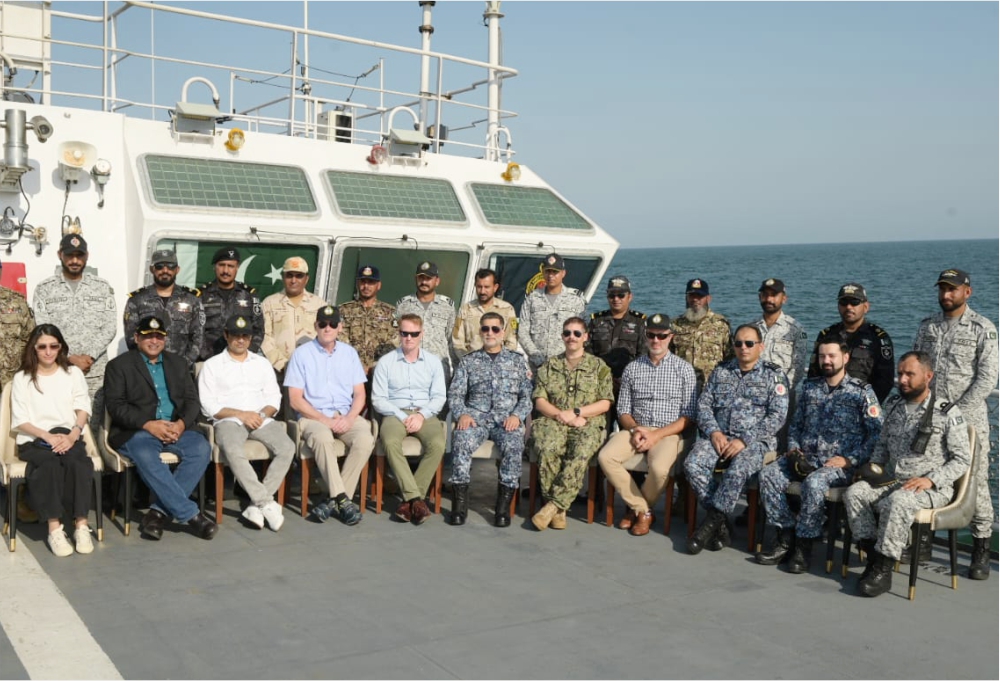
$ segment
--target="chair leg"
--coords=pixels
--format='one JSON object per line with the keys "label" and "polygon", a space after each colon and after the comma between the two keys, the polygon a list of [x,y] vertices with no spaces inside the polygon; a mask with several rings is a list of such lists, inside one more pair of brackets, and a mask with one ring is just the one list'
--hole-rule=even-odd
{"label": "chair leg", "polygon": [[748,516],[748,552],[753,553],[756,545],[756,524],[758,508],[759,492],[755,489],[747,490]]}
{"label": "chair leg", "polygon": [[120,497],[122,473],[120,473],[115,475],[112,494],[110,519],[114,522],[117,515],[117,504]]}
{"label": "chair leg", "polygon": [[513,495],[512,494],[510,505],[510,509],[509,511],[511,518],[515,518],[520,495],[517,489]]}
{"label": "chair leg", "polygon": [[308,459],[300,458],[301,484],[301,496],[300,509],[301,517],[305,518],[308,515],[310,479],[310,465]]}
{"label": "chair leg", "polygon": [[203,475],[199,480],[198,486],[199,506],[199,512],[204,516],[206,500],[205,487],[205,476]]}
{"label": "chair leg", "polygon": [[848,574],[850,559],[851,547],[853,540],[851,529],[849,523],[845,525],[845,533],[843,539],[842,561],[841,568],[841,574],[842,578],[846,578]]}
{"label": "chair leg", "polygon": [[435,513],[440,515],[441,511],[443,480],[443,458],[436,470],[432,491],[434,495]]}
{"label": "chair leg", "polygon": [[913,524],[912,528],[911,553],[909,581],[908,598],[912,601],[915,597],[915,588],[917,577],[919,554],[919,548],[918,541],[925,526]]}
{"label": "chair leg", "polygon": [[360,512],[363,515],[366,509],[368,491],[368,478],[370,458],[365,464],[362,469],[360,480],[360,496],[359,500]]}
{"label": "chair leg", "polygon": [[688,526],[687,533],[688,539],[694,534],[697,512],[697,502],[696,495],[690,484],[687,484],[687,522]]}
{"label": "chair leg", "polygon": [[665,517],[664,522],[664,534],[669,536],[671,521],[673,502],[673,494],[675,485],[675,481],[673,475],[668,475],[665,490],[666,495],[665,500],[664,513]]}
{"label": "chair leg", "polygon": [[534,515],[536,507],[536,490],[538,483],[538,467],[537,463],[530,463],[529,468],[529,517]]}
{"label": "chair leg", "polygon": [[383,503],[383,494],[386,456],[376,455],[376,491],[375,495],[376,499],[376,514],[381,514]]}
{"label": "chair leg", "polygon": [[840,504],[826,501],[828,521],[828,537],[826,551],[826,572],[828,575],[832,571],[835,546],[836,533],[839,526],[839,510]]}
{"label": "chair leg", "polygon": [[594,466],[589,469],[587,508],[587,520],[588,524],[593,524],[596,511],[597,496],[598,488],[598,467]]}
{"label": "chair leg", "polygon": [[222,513],[224,497],[224,480],[223,465],[220,461],[214,464],[215,470],[215,524],[221,525],[223,513]]}
{"label": "chair leg", "polygon": [[605,498],[605,522],[608,527],[613,527],[614,523],[614,487],[611,481],[606,481]]}
{"label": "chair leg", "polygon": [[767,512],[765,506],[759,503],[759,492],[758,495],[757,522],[755,533],[755,548],[757,552],[761,552],[763,548]]}
{"label": "chair leg", "polygon": [[129,537],[130,531],[132,504],[132,468],[130,466],[125,468],[125,489],[124,512],[124,535]]}
{"label": "chair leg", "polygon": [[[17,517],[16,502],[22,482],[22,478],[14,478],[10,480],[8,510],[9,516],[8,520],[9,526],[9,551],[14,552],[16,548]],[[44,523],[44,518],[40,520]]]}
{"label": "chair leg", "polygon": [[950,562],[952,589],[957,589],[958,583],[958,574],[957,538],[957,532],[954,530],[949,530],[949,540]]}
{"label": "chair leg", "polygon": [[94,491],[96,514],[95,522],[97,538],[99,542],[103,542],[103,518],[102,495],[102,487],[103,471],[95,471],[93,476],[94,486]]}
{"label": "chair leg", "polygon": [[286,490],[287,477],[282,480],[277,493],[277,501],[280,506],[284,507],[285,500]]}

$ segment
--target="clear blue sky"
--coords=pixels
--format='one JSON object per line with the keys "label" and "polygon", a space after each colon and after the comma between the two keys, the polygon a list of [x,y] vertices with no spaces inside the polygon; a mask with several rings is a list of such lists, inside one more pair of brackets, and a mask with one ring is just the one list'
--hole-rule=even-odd
{"label": "clear blue sky", "polygon": [[[998,4],[961,2],[751,3],[503,2],[504,62],[522,72],[505,85],[503,105],[521,115],[509,123],[519,157],[627,247],[998,237],[998,125]],[[289,63],[288,40],[234,40],[235,33],[157,16],[156,52],[179,57],[198,47],[198,59],[283,70]],[[368,3],[311,2],[310,28],[419,47],[420,10],[416,2]],[[434,11],[433,49],[485,60],[487,32],[482,23],[483,2],[439,2]],[[293,2],[211,3],[182,3],[182,6],[301,26],[302,6]],[[314,41],[309,59],[314,66],[348,74],[362,73],[380,54]],[[123,38],[142,48],[149,32],[148,12],[131,10],[135,18]],[[157,100],[175,102],[180,88],[165,70],[157,71]],[[416,62],[394,71],[392,83],[411,91],[419,89]],[[481,76],[452,71],[446,89]],[[97,4],[57,3],[61,7],[96,12]],[[224,77],[213,77],[221,89],[227,89]],[[254,98],[272,94],[259,86]]]}

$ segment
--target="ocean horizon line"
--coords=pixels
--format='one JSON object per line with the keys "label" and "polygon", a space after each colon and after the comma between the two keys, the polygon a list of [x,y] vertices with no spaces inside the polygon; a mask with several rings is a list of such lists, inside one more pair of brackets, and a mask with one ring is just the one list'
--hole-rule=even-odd
{"label": "ocean horizon line", "polygon": [[707,245],[661,246],[621,246],[618,251],[636,251],[668,249],[734,248],[755,248],[801,246],[842,246],[854,244],[861,245],[896,244],[908,244],[931,243],[935,244],[947,242],[1000,242],[1000,237],[995,238],[939,239],[915,239],[868,241],[818,242],[770,243],[757,243],[735,244],[731,243]]}

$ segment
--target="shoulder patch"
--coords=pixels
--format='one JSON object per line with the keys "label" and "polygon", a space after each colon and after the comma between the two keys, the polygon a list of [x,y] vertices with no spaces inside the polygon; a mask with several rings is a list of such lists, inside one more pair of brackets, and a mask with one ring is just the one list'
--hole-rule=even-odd
{"label": "shoulder patch", "polygon": [[775,393],[780,396],[787,394],[787,389],[783,383],[778,382],[775,388]]}
{"label": "shoulder patch", "polygon": [[647,315],[641,312],[635,310],[629,309],[628,313],[633,316],[644,321],[647,317]]}
{"label": "shoulder patch", "polygon": [[999,337],[996,331],[986,331],[986,336],[988,339],[995,340]]}
{"label": "shoulder patch", "polygon": [[949,425],[957,426],[963,424],[964,420],[963,416],[960,414],[949,419]]}
{"label": "shoulder patch", "polygon": [[872,418],[877,418],[881,415],[881,410],[878,404],[868,405],[867,411],[867,415]]}

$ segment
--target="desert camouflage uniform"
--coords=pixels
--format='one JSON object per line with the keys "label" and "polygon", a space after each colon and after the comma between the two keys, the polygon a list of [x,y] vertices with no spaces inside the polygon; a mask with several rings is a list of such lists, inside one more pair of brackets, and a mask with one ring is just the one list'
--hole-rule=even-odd
{"label": "desert camouflage uniform", "polygon": [[[532,425],[531,444],[539,466],[539,479],[543,498],[554,503],[560,510],[567,510],[580,490],[589,463],[604,443],[606,432],[606,414],[588,418],[583,428],[573,428],[548,417],[540,416],[534,419]],[[611,369],[603,361],[586,353],[574,370],[569,369],[564,353],[547,360],[538,370],[536,386],[532,394],[533,401],[542,397],[560,410],[580,408],[601,400],[614,401]]]}
{"label": "desert camouflage uniform", "polygon": [[566,319],[576,316],[582,316],[586,306],[586,300],[578,289],[564,286],[558,295],[554,305],[550,304],[543,288],[531,292],[523,301],[518,327],[518,339],[528,358],[533,370],[539,368],[547,360],[564,352],[565,348],[561,339],[562,326]]}
{"label": "desert camouflage uniform", "polygon": [[[698,401],[698,427],[704,438],[697,441],[684,464],[685,472],[691,486],[704,506],[728,514],[732,512],[745,485],[751,476],[761,470],[765,453],[775,450],[777,433],[785,421],[788,404],[788,385],[784,372],[776,365],[760,359],[746,375],[740,370],[737,360],[733,359],[719,365],[713,372]],[[711,442],[711,435],[718,430],[730,438],[740,438],[747,447],[734,457],[718,483],[713,474],[719,456]]]}
{"label": "desert camouflage uniform", "polygon": [[863,481],[852,484],[845,496],[845,505],[851,530],[856,540],[877,539],[875,551],[898,561],[909,540],[913,518],[919,509],[939,507],[950,502],[953,495],[953,484],[969,467],[971,459],[967,427],[959,406],[951,406],[946,413],[947,401],[935,400],[931,436],[923,453],[914,453],[911,447],[926,409],[931,407],[930,396],[912,413],[907,411],[905,399],[895,394],[885,404],[886,417],[881,434],[870,461],[882,465],[888,474],[901,482],[918,477],[928,477],[934,484],[929,490],[918,492],[900,489],[894,485],[876,489]]}
{"label": "desert camouflage uniform", "polygon": [[808,376],[812,377],[821,375],[818,365],[817,353],[818,347],[825,338],[843,336],[850,349],[850,358],[846,368],[848,374],[870,384],[880,401],[884,401],[893,388],[896,370],[893,345],[890,337],[883,329],[865,320],[854,334],[845,332],[843,322],[839,322],[822,330],[816,337],[810,361]]}
{"label": "desert camouflage uniform", "polygon": [[20,369],[24,347],[35,325],[33,315],[24,296],[13,290],[0,286],[0,386],[5,386]]}
{"label": "desert camouflage uniform", "polygon": [[[454,430],[452,434],[452,474],[449,482],[453,484],[469,484],[472,453],[488,439],[497,445],[503,455],[499,464],[499,480],[505,487],[518,488],[520,484],[522,457],[524,448],[525,423],[532,406],[532,388],[525,359],[519,354],[502,347],[499,355],[492,358],[483,350],[471,352],[460,361],[449,390],[449,403],[456,422],[462,415],[468,415],[474,419],[476,425],[464,430]],[[517,416],[521,423],[517,429],[509,432],[504,429],[504,421],[511,415]]]}
{"label": "desert camouflage uniform", "polygon": [[731,327],[727,318],[710,310],[705,317],[694,323],[682,316],[676,318],[670,323],[675,334],[673,342],[673,353],[691,364],[695,370],[699,392],[703,389],[717,365],[734,357],[731,342]]}
{"label": "desert camouflage uniform", "polygon": [[[927,352],[933,360],[935,393],[937,397],[957,404],[963,415],[975,428],[979,441],[984,445],[983,452],[989,452],[989,430],[987,398],[997,386],[998,372],[997,328],[987,318],[969,308],[950,326],[942,312],[921,321],[914,343],[914,349]],[[975,472],[977,489],[976,512],[971,524],[973,536],[977,538],[991,537],[994,514],[988,479],[988,457],[983,455]]]}
{"label": "desert camouflage uniform", "polygon": [[61,273],[43,280],[35,289],[33,300],[36,324],[50,323],[57,326],[68,343],[68,354],[80,354],[90,356],[94,360],[88,372],[84,374],[92,407],[91,414],[92,432],[103,420],[104,405],[103,398],[103,380],[108,357],[108,347],[115,338],[117,331],[117,308],[113,290],[107,281],[85,271],[76,285],[71,285]]}
{"label": "desert camouflage uniform", "polygon": [[216,281],[199,286],[203,306],[205,311],[205,321],[204,332],[199,359],[203,361],[217,354],[227,347],[223,333],[226,321],[232,316],[241,315],[251,319],[251,340],[248,351],[255,353],[259,353],[264,334],[264,325],[260,300],[256,294],[256,290],[241,282],[234,282],[234,288],[224,294]]}
{"label": "desert camouflage uniform", "polygon": [[762,336],[764,343],[764,349],[760,359],[774,363],[784,370],[789,384],[789,388],[793,391],[804,375],[808,364],[810,349],[805,329],[797,320],[781,311],[773,326],[768,327],[762,317],[755,324]]}
{"label": "desert camouflage uniform", "polygon": [[[825,521],[825,496],[829,488],[847,486],[856,467],[869,459],[882,427],[883,417],[877,398],[870,386],[850,376],[845,376],[838,386],[830,388],[823,377],[810,378],[804,382],[798,407],[789,430],[789,450],[802,450],[810,464],[819,467],[801,481],[801,507],[797,519],[789,507],[785,491],[793,479],[788,458],[783,457],[765,467],[760,474],[760,492],[769,523],[780,528],[795,528],[796,537],[819,538]],[[824,467],[825,462],[836,456],[844,457],[849,462],[846,468]]]}
{"label": "desert camouflage uniform", "polygon": [[299,305],[293,305],[284,292],[277,292],[265,298],[261,306],[264,323],[264,337],[260,350],[278,372],[284,371],[292,354],[302,339],[312,339],[316,337],[315,321],[317,311],[328,304],[323,298],[308,292],[303,292]]}
{"label": "desert camouflage uniform", "polygon": [[342,322],[342,329],[337,339],[352,346],[357,352],[365,370],[369,375],[380,357],[394,349],[398,344],[398,324],[395,317],[395,308],[390,304],[376,300],[371,308],[366,308],[361,301],[349,301],[338,306]]}
{"label": "desert camouflage uniform", "polygon": [[445,295],[437,293],[426,310],[414,293],[399,299],[396,305],[396,322],[405,314],[415,314],[423,319],[423,332],[421,348],[438,356],[442,363],[447,383],[450,378],[453,363],[450,339],[455,325],[456,313],[452,299]]}
{"label": "desert camouflage uniform", "polygon": [[453,331],[452,337],[455,354],[459,359],[471,352],[481,349],[483,344],[479,330],[481,317],[488,312],[500,314],[504,319],[505,329],[503,347],[513,351],[517,351],[517,320],[516,313],[512,305],[501,299],[494,297],[490,308],[484,308],[478,299],[466,303],[461,306]]}
{"label": "desert camouflage uniform", "polygon": [[147,316],[157,316],[167,324],[166,350],[181,355],[191,366],[196,362],[201,351],[205,321],[205,313],[200,297],[201,291],[175,284],[171,297],[166,299],[160,297],[154,284],[150,284],[129,294],[124,313],[124,334],[127,347],[132,350],[135,346],[134,335],[141,319]]}

